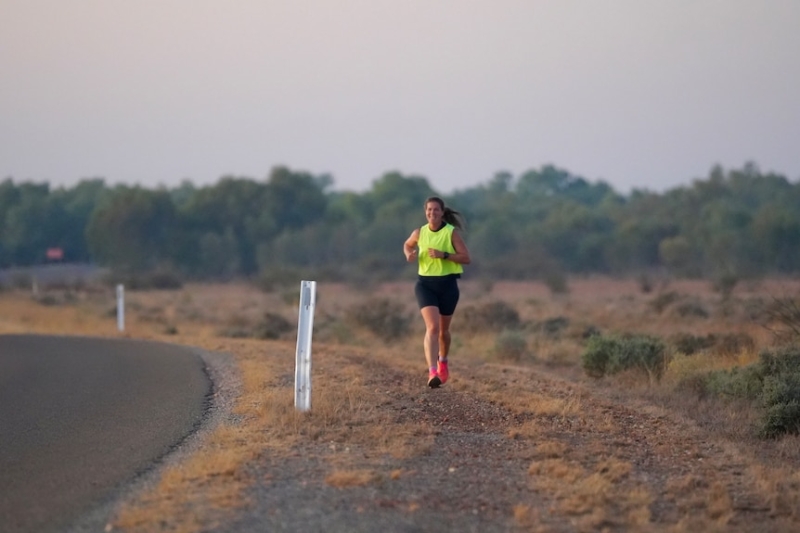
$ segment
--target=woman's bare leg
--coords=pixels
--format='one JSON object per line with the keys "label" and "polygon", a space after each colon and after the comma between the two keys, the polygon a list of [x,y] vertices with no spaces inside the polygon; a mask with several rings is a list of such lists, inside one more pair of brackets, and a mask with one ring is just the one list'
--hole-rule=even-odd
{"label": "woman's bare leg", "polygon": [[421,312],[425,325],[426,330],[423,345],[425,357],[429,368],[436,367],[440,348],[440,337],[441,325],[440,327],[441,318],[438,308],[433,306],[422,307]]}
{"label": "woman's bare leg", "polygon": [[450,326],[452,319],[452,315],[448,316],[440,315],[439,342],[438,351],[438,355],[445,359],[449,352],[451,341]]}

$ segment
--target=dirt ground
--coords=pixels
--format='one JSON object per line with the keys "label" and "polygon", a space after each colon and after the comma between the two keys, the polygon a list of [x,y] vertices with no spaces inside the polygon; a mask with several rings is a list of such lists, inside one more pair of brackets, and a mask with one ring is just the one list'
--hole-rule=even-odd
{"label": "dirt ground", "polygon": [[[571,381],[543,370],[471,362],[454,365],[454,378],[439,390],[425,390],[417,373],[402,372],[370,357],[358,357],[339,364],[355,364],[368,370],[363,385],[381,396],[373,415],[389,433],[397,426],[410,435],[412,452],[395,454],[343,436],[331,441],[297,441],[288,453],[261,457],[247,468],[253,482],[248,492],[248,505],[237,512],[225,530],[240,531],[378,531],[796,531],[799,525],[797,493],[783,494],[764,486],[770,482],[749,451],[708,434],[692,422],[631,398],[621,398],[589,384]],[[516,400],[510,404],[490,391],[513,389]]]}
{"label": "dirt ground", "polygon": [[[552,354],[516,364],[486,357],[488,343],[460,335],[453,345],[450,380],[439,389],[427,389],[419,333],[389,344],[365,335],[344,343],[350,332],[327,328],[314,345],[312,410],[304,414],[293,409],[294,343],[291,337],[273,340],[221,337],[204,317],[181,318],[181,306],[189,306],[186,294],[173,294],[169,302],[141,298],[132,312],[128,336],[159,339],[232,355],[236,368],[231,411],[191,457],[160,469],[155,483],[120,502],[108,518],[107,531],[373,531],[400,532],[451,531],[499,532],[640,531],[800,531],[800,441],[795,436],[765,443],[729,427],[747,424],[746,415],[691,399],[667,399],[652,387],[632,380],[592,380],[583,375],[573,355],[555,356],[570,346],[531,343],[532,349]],[[648,322],[640,296],[630,283],[597,290],[590,310],[582,297],[559,297],[554,305],[540,287],[517,302],[527,320],[570,314],[606,328],[613,313],[618,323]],[[0,332],[29,331],[114,335],[111,318],[84,305],[38,307],[26,299],[6,293],[0,296]],[[345,306],[347,296],[327,293],[317,319],[323,323]],[[226,309],[225,297],[233,299],[240,310],[249,308],[245,294],[229,288],[209,297],[218,309]],[[464,292],[475,301],[485,298],[476,287]],[[164,333],[164,323],[177,324],[177,332]],[[647,325],[664,332],[666,326],[653,320]],[[190,301],[196,306],[202,299],[195,292]],[[509,299],[520,291],[508,286]],[[390,295],[407,287],[385,289]],[[495,298],[505,289],[494,287]]]}

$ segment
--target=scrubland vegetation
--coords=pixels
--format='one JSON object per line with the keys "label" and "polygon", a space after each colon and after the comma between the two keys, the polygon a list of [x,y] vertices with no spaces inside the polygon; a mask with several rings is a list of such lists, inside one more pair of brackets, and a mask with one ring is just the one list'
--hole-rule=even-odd
{"label": "scrubland vegetation", "polygon": [[[522,530],[559,531],[559,520],[567,520],[577,530],[651,528],[655,530],[788,531],[800,525],[800,282],[788,278],[740,283],[726,289],[707,281],[573,277],[556,289],[543,282],[462,280],[462,299],[453,325],[452,380],[443,390],[463,413],[444,416],[465,431],[479,422],[502,431],[528,465],[528,480],[549,506],[546,512],[530,501],[510,502],[505,515]],[[126,336],[158,339],[233,354],[241,379],[232,420],[221,425],[189,462],[166,469],[157,487],[124,505],[109,527],[126,530],[202,531],[251,505],[247,491],[256,483],[251,464],[292,459],[293,450],[311,445],[328,463],[324,484],[345,489],[411,480],[413,468],[400,466],[431,453],[442,420],[425,423],[427,410],[444,408],[425,399],[425,369],[421,351],[422,327],[409,282],[356,284],[319,283],[315,320],[312,411],[305,416],[293,410],[292,386],[299,284],[275,281],[269,284],[185,284],[174,290],[129,291]],[[0,333],[21,332],[117,335],[113,294],[109,288],[83,285],[41,288],[37,295],[9,286],[0,293]],[[706,460],[690,471],[674,448],[683,441],[698,443],[691,453]],[[650,483],[642,457],[660,457],[660,480]],[[735,462],[734,477],[713,478]],[[374,459],[352,461],[353,448]],[[407,512],[414,513],[423,504],[411,502]],[[409,401],[397,412],[390,406]],[[702,447],[713,442],[716,453]],[[631,444],[632,434],[644,439]]]}

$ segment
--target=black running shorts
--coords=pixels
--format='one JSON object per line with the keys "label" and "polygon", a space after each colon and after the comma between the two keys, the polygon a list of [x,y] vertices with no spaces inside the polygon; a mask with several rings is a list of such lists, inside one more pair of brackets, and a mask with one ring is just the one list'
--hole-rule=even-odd
{"label": "black running shorts", "polygon": [[457,273],[445,276],[419,276],[415,288],[415,293],[420,309],[424,307],[433,306],[437,307],[441,315],[446,316],[453,316],[460,295],[457,280],[460,276]]}

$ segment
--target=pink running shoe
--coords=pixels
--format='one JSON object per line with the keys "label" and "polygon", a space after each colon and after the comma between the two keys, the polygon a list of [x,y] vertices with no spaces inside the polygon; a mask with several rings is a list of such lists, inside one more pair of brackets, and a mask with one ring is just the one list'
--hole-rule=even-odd
{"label": "pink running shoe", "polygon": [[439,377],[442,384],[446,383],[449,377],[448,365],[447,361],[438,361],[437,366],[437,373]]}
{"label": "pink running shoe", "polygon": [[438,388],[442,382],[436,370],[430,370],[429,375],[428,386],[431,388]]}

